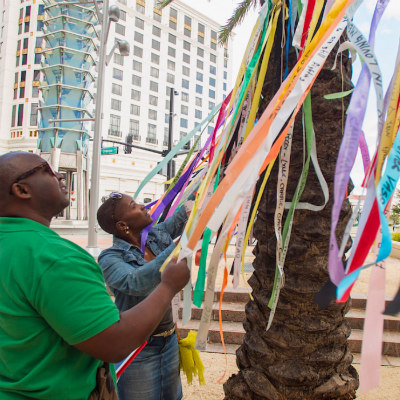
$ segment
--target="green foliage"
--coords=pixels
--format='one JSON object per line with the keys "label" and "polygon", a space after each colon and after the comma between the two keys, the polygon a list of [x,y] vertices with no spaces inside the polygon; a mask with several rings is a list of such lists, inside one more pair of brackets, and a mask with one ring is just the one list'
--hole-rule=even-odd
{"label": "green foliage", "polygon": [[396,233],[392,233],[392,240],[395,241],[400,242],[400,232],[394,232]]}
{"label": "green foliage", "polygon": [[396,189],[396,193],[394,197],[393,196],[392,205],[390,211],[390,217],[394,224],[396,225],[400,224],[400,201],[399,199],[400,195],[400,191]]}

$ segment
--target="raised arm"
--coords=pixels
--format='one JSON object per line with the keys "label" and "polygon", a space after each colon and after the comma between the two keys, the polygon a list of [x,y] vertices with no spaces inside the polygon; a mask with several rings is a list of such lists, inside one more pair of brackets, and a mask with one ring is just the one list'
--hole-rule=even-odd
{"label": "raised arm", "polygon": [[123,258],[119,256],[119,253],[105,253],[99,257],[98,261],[103,271],[104,278],[108,286],[128,295],[139,296],[144,296],[158,284],[161,279],[161,275],[159,271],[164,262],[176,246],[172,243],[153,260],[144,264],[137,268],[131,266],[132,265],[123,261]]}

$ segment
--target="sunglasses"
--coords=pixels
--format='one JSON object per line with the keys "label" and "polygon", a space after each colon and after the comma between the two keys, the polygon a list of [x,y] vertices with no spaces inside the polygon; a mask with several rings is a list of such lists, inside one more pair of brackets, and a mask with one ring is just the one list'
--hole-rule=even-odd
{"label": "sunglasses", "polygon": [[111,215],[113,223],[116,224],[117,220],[115,214],[116,204],[117,200],[119,200],[121,199],[123,195],[122,194],[117,192],[114,192],[110,194],[108,198],[112,200],[112,204],[111,207],[112,213]]}
{"label": "sunglasses", "polygon": [[9,192],[12,196],[12,186],[16,183],[20,182],[21,180],[25,179],[30,176],[41,170],[45,171],[51,175],[56,176],[56,174],[48,163],[48,162],[45,161],[43,162],[37,166],[25,172],[20,175],[14,180],[10,186],[10,190]]}

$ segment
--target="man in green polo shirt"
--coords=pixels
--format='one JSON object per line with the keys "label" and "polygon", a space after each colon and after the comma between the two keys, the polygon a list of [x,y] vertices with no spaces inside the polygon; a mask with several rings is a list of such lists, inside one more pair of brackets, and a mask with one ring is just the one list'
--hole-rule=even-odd
{"label": "man in green polo shirt", "polygon": [[162,276],[162,281],[149,297],[134,308],[120,314],[107,293],[100,267],[86,251],[52,231],[49,227],[51,219],[69,204],[68,195],[62,175],[53,171],[47,163],[37,155],[20,152],[15,152],[0,156],[0,400],[40,399],[67,400],[88,399],[96,384],[96,371],[106,362],[117,362],[124,358],[135,348],[145,341],[161,320],[173,297],[187,283],[189,272],[185,262],[169,263]]}

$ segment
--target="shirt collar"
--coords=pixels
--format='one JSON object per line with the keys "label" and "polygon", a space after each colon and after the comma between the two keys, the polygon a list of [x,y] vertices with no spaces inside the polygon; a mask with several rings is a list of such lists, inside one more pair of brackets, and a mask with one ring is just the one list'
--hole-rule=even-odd
{"label": "shirt collar", "polygon": [[27,231],[25,230],[40,231],[56,234],[53,230],[46,226],[40,223],[27,218],[9,217],[0,217],[0,230],[14,231],[18,232],[19,231]]}

